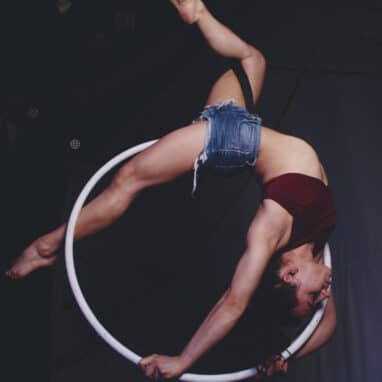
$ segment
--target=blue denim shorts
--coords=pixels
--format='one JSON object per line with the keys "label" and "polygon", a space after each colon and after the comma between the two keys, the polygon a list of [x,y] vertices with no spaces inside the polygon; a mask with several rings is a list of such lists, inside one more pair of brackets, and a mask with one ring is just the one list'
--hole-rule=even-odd
{"label": "blue denim shorts", "polygon": [[203,150],[195,161],[194,170],[194,185],[193,192],[196,188],[196,180],[198,167],[207,168],[225,174],[231,174],[239,169],[250,166],[255,166],[260,143],[261,127],[261,117],[251,114],[244,108],[236,104],[232,101],[227,101],[220,104],[206,107],[201,114],[198,120],[208,120],[208,125]]}

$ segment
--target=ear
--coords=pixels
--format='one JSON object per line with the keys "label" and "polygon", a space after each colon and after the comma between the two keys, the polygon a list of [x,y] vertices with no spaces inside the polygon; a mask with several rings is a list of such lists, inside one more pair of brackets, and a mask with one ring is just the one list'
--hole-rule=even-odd
{"label": "ear", "polygon": [[291,263],[288,263],[282,267],[280,271],[280,276],[283,281],[288,284],[293,285],[296,283],[295,276],[298,272],[298,270],[299,270],[297,266]]}

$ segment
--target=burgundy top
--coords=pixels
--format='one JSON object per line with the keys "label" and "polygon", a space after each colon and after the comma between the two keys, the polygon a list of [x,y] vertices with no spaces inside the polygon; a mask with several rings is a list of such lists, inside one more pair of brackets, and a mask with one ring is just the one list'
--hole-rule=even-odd
{"label": "burgundy top", "polygon": [[294,173],[286,173],[271,180],[264,184],[264,199],[270,199],[275,201],[290,213],[293,218],[293,224],[291,234],[289,241],[280,251],[287,251],[298,247],[306,243],[313,242],[314,246],[313,254],[317,254],[324,246],[330,233],[335,228],[336,217],[335,202],[330,188],[323,183],[320,179],[302,174]]}

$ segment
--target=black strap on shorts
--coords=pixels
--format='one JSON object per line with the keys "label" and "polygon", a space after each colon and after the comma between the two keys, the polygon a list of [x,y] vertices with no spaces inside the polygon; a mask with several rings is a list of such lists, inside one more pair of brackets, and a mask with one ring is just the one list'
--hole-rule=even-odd
{"label": "black strap on shorts", "polygon": [[239,81],[241,88],[243,92],[246,106],[246,108],[249,112],[254,114],[255,112],[255,106],[253,102],[253,95],[251,86],[248,78],[242,66],[240,61],[236,59],[231,59],[230,62],[230,66],[232,70],[233,70]]}

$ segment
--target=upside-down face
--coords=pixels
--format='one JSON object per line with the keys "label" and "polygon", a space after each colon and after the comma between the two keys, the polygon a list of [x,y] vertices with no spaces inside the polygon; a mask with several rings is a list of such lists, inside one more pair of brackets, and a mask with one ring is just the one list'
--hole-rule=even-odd
{"label": "upside-down face", "polygon": [[310,315],[318,305],[326,298],[330,297],[331,293],[330,289],[331,281],[331,269],[325,265],[312,260],[313,261],[309,261],[286,264],[281,271],[281,278],[287,283],[296,286],[296,295],[298,303],[296,307],[292,310],[292,314],[297,317],[304,317]]}

